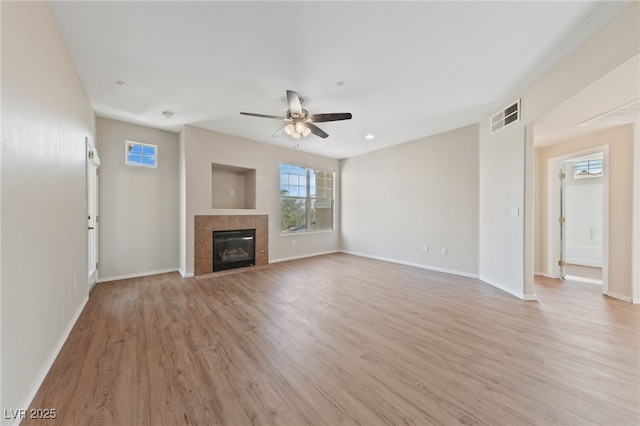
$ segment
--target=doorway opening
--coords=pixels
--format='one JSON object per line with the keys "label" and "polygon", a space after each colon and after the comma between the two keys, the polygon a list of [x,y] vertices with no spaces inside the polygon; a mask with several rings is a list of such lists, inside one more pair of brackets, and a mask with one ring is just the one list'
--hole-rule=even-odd
{"label": "doorway opening", "polygon": [[563,177],[560,184],[561,212],[563,219],[560,223],[561,227],[561,276],[565,279],[602,285],[603,245],[603,188],[604,170],[603,166],[604,156],[603,151],[592,154],[586,155],[561,161],[559,175]]}
{"label": "doorway opening", "polygon": [[548,200],[548,277],[559,278],[602,286],[602,292],[606,294],[608,287],[608,186],[609,165],[608,154],[608,145],[549,159]]}

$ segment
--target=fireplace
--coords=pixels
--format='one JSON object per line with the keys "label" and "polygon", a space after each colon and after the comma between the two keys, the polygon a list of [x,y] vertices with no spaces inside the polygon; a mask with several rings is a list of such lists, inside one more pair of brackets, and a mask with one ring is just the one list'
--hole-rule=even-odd
{"label": "fireplace", "polygon": [[243,229],[241,230],[231,230],[213,231],[213,272],[255,265],[255,241],[256,229]]}
{"label": "fireplace", "polygon": [[269,242],[268,225],[269,221],[267,215],[194,215],[194,275],[198,276],[213,273],[213,268],[214,258],[212,238],[212,232],[252,229],[255,229],[255,266],[261,266],[269,264]]}

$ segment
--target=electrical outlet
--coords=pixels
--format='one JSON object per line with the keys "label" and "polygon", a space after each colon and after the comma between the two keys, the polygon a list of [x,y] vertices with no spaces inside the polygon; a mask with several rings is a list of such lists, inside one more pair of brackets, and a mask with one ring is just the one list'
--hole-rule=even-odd
{"label": "electrical outlet", "polygon": [[354,238],[353,236],[350,236],[349,239],[350,242],[353,242]]}
{"label": "electrical outlet", "polygon": [[428,252],[428,245],[426,244],[425,243],[422,247],[422,251],[424,252]]}
{"label": "electrical outlet", "polygon": [[294,239],[292,239],[292,246],[296,246],[296,240]]}
{"label": "electrical outlet", "polygon": [[447,249],[445,248],[441,248],[441,253],[444,255],[448,254],[447,253]]}
{"label": "electrical outlet", "polygon": [[235,196],[235,189],[231,189],[230,191],[230,195],[233,196]]}
{"label": "electrical outlet", "polygon": [[77,279],[75,275],[73,278],[73,287],[76,288],[77,284]]}

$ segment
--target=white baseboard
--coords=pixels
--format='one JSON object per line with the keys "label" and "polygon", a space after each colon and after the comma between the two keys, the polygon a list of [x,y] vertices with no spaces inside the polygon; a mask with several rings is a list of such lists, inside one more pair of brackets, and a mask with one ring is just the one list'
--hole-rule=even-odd
{"label": "white baseboard", "polygon": [[611,292],[610,291],[603,294],[613,298],[621,300],[626,302],[630,302],[634,303],[633,299],[631,297],[618,294],[619,293]]}
{"label": "white baseboard", "polygon": [[[27,411],[35,396],[60,352],[88,301],[89,297],[85,297],[69,323],[58,340],[56,344],[39,373],[36,377],[26,397],[21,405],[21,409]],[[12,425],[19,425],[21,419],[16,419],[11,422]]]}
{"label": "white baseboard", "polygon": [[524,293],[515,291],[501,284],[481,276],[480,275],[480,280],[490,285],[510,294],[522,300],[537,300],[537,297],[533,295],[525,295]]}
{"label": "white baseboard", "polygon": [[537,276],[541,276],[547,278],[552,278],[548,273],[544,272],[534,272],[534,275]]}
{"label": "white baseboard", "polygon": [[473,274],[464,272],[426,265],[412,262],[408,262],[396,259],[389,258],[362,253],[349,251],[341,250],[342,253],[348,254],[380,260],[419,268],[437,272],[440,272],[455,275],[470,278],[477,279],[480,277],[476,274]]}
{"label": "white baseboard", "polygon": [[281,258],[273,259],[269,259],[269,263],[277,263],[282,262],[299,259],[318,256],[323,255],[337,253],[341,251],[337,250],[331,250],[329,251],[319,252],[301,255]]}
{"label": "white baseboard", "polygon": [[143,272],[118,276],[106,277],[102,277],[97,281],[100,283],[128,279],[160,274],[174,272],[179,272],[178,268],[169,268],[160,270]]}
{"label": "white baseboard", "polygon": [[182,277],[183,278],[190,278],[195,276],[194,273],[187,273],[183,271],[180,269],[178,269],[178,271]]}

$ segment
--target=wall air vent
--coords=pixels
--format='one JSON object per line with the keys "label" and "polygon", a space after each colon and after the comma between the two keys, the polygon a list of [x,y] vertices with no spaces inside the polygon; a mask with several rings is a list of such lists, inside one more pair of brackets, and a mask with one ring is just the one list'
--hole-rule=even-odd
{"label": "wall air vent", "polygon": [[520,100],[518,100],[502,110],[493,115],[490,119],[490,123],[491,135],[512,123],[517,122],[520,118]]}

